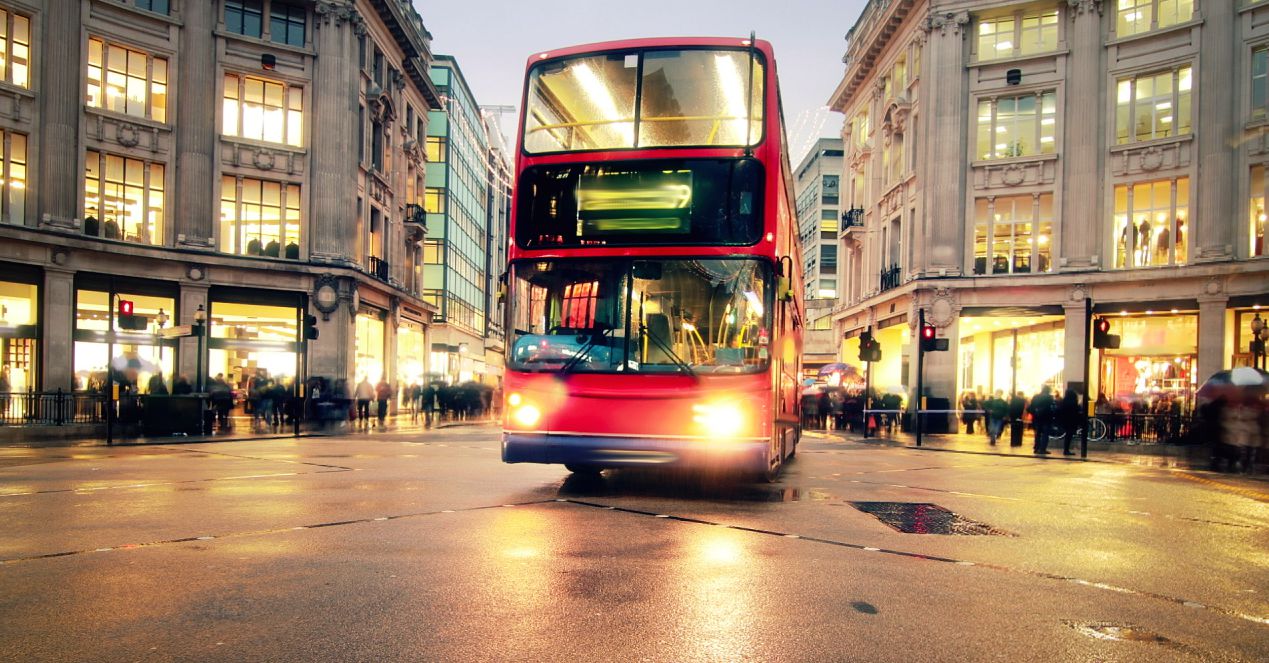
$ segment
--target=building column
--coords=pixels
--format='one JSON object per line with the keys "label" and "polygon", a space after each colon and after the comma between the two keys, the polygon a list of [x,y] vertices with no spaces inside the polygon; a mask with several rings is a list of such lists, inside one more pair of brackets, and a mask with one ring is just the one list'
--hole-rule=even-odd
{"label": "building column", "polygon": [[1101,191],[1104,183],[1103,134],[1099,123],[1088,119],[1088,109],[1102,108],[1105,91],[1102,62],[1105,50],[1102,45],[1102,0],[1083,0],[1068,7],[1069,24],[1066,81],[1063,105],[1062,185],[1060,222],[1061,252],[1058,258],[1058,269],[1078,271],[1098,268],[1099,263],[1107,262],[1104,256],[1098,256],[1103,224]]}
{"label": "building column", "polygon": [[311,259],[339,264],[357,264],[358,256],[350,254],[355,245],[356,215],[357,148],[356,141],[360,89],[356,61],[356,34],[365,32],[364,22],[350,2],[326,2],[317,4],[315,44],[317,53],[312,95],[314,110],[310,125],[316,128],[311,141],[311,181],[309,195],[309,254]]}
{"label": "building column", "polygon": [[[1197,227],[1192,230],[1194,244],[1193,259],[1195,263],[1225,261],[1233,259],[1234,226],[1242,224],[1237,198],[1239,177],[1234,172],[1240,150],[1230,147],[1241,143],[1242,125],[1237,122],[1240,106],[1235,103],[1235,91],[1240,85],[1217,84],[1194,87],[1199,97],[1194,124],[1196,128],[1198,160],[1197,205],[1190,217]],[[1218,80],[1237,71],[1235,53],[1242,50],[1231,45],[1242,43],[1236,28],[1236,11],[1228,6],[1218,9],[1215,5],[1226,3],[1204,3],[1210,10],[1203,13],[1200,54],[1201,72],[1192,72],[1192,80],[1197,83],[1200,75],[1206,80]]]}
{"label": "building column", "polygon": [[70,391],[74,389],[73,360],[74,354],[73,333],[75,321],[74,271],[45,266],[42,291],[43,307],[41,323],[43,334],[41,341],[41,389],[47,391],[59,389]]}
{"label": "building column", "polygon": [[308,377],[325,377],[332,381],[343,379],[348,381],[349,393],[356,386],[353,382],[355,369],[357,280],[349,278],[339,278],[338,283],[339,300],[335,310],[328,314],[316,312],[319,339],[307,342]]}
{"label": "building column", "polygon": [[1069,301],[1063,304],[1064,314],[1064,362],[1063,375],[1067,383],[1086,381],[1085,368],[1085,336],[1088,332],[1088,319],[1086,314],[1084,301]]}
{"label": "building column", "polygon": [[1198,299],[1199,308],[1197,350],[1198,348],[1197,375],[1200,383],[1212,374],[1225,368],[1225,327],[1228,296],[1222,295],[1201,295]]}
{"label": "building column", "polygon": [[[210,311],[208,293],[210,288],[205,282],[196,284],[182,282],[180,286],[178,309],[180,313],[177,325],[194,325],[196,312],[201,304],[205,313]],[[199,340],[196,336],[180,338],[177,373],[188,377],[192,386],[198,384]],[[206,336],[202,345],[202,371],[207,374],[208,370]],[[204,327],[204,335],[209,330]],[[204,388],[209,383],[204,380]],[[204,324],[210,324],[209,320]]]}
{"label": "building column", "polygon": [[926,276],[954,276],[963,273],[965,225],[965,165],[967,161],[966,74],[964,63],[964,31],[971,21],[967,11],[941,13],[932,11],[926,23],[929,33],[928,57],[923,64],[926,69],[923,75],[928,84],[928,94],[923,91],[923,114],[927,119],[928,164],[924,189],[926,213],[924,223],[928,247],[924,263],[912,270]]}
{"label": "building column", "polygon": [[81,171],[74,165],[79,163],[79,128],[82,98],[81,71],[85,63],[80,50],[81,8],[80,0],[46,0],[40,39],[39,107],[41,126],[39,150],[39,176],[37,188],[40,225],[76,228]]}
{"label": "building column", "polygon": [[215,177],[217,85],[216,68],[209,65],[216,59],[215,46],[216,2],[194,2],[185,4],[182,16],[184,27],[181,34],[178,94],[176,98],[179,120],[176,124],[176,205],[173,216],[177,245],[209,248],[213,246],[215,219],[219,216],[215,206],[217,181]]}

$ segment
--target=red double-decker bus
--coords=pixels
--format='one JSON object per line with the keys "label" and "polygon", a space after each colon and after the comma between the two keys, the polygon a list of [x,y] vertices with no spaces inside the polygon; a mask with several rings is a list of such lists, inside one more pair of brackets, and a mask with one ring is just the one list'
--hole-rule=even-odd
{"label": "red double-decker bus", "polygon": [[770,43],[751,39],[685,38],[633,40],[586,45],[535,54],[529,61],[521,115],[506,289],[508,334],[502,455],[505,462],[561,463],[578,473],[633,466],[737,467],[773,479],[800,439],[799,384],[803,319],[800,254],[774,58]]}

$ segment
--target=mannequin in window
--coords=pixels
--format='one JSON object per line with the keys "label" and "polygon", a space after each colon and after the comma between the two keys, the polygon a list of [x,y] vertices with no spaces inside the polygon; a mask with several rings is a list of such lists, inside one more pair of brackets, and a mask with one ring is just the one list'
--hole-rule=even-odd
{"label": "mannequin in window", "polygon": [[1138,255],[1137,265],[1145,265],[1149,264],[1152,227],[1148,219],[1142,221],[1140,228],[1140,242],[1135,243]]}
{"label": "mannequin in window", "polygon": [[247,249],[247,254],[258,256],[262,254],[262,249],[260,239],[252,239],[248,242]]}
{"label": "mannequin in window", "polygon": [[120,236],[118,223],[112,218],[107,218],[104,225],[105,238],[110,239],[119,239]]}
{"label": "mannequin in window", "polygon": [[264,255],[272,257],[279,257],[280,253],[280,245],[276,240],[272,240],[265,246]]}
{"label": "mannequin in window", "polygon": [[299,246],[294,242],[289,242],[285,248],[285,258],[290,259],[299,259]]}
{"label": "mannequin in window", "polygon": [[87,235],[96,237],[100,235],[100,221],[94,216],[89,215],[84,220],[84,233]]}
{"label": "mannequin in window", "polygon": [[1169,229],[1165,226],[1161,226],[1156,242],[1154,260],[1154,264],[1168,264],[1168,258],[1170,234]]}

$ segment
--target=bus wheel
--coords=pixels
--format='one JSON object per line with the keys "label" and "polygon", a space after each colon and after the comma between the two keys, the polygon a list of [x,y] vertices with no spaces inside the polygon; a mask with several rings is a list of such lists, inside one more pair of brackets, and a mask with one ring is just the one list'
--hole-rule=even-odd
{"label": "bus wheel", "polygon": [[583,476],[589,476],[594,477],[599,476],[603,468],[593,465],[571,464],[565,464],[566,469],[576,475]]}

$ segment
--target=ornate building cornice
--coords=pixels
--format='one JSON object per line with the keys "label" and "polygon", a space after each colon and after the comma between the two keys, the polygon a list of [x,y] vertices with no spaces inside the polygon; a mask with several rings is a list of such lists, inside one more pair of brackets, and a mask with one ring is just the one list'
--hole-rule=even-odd
{"label": "ornate building cornice", "polygon": [[960,35],[964,27],[970,23],[970,15],[968,11],[963,10],[954,12],[931,12],[921,26],[921,30],[928,34],[937,29],[941,35],[947,35],[949,28],[953,35]]}
{"label": "ornate building cornice", "polygon": [[1068,11],[1068,15],[1073,18],[1085,13],[1095,13],[1100,16],[1102,14],[1103,0],[1066,0]]}

